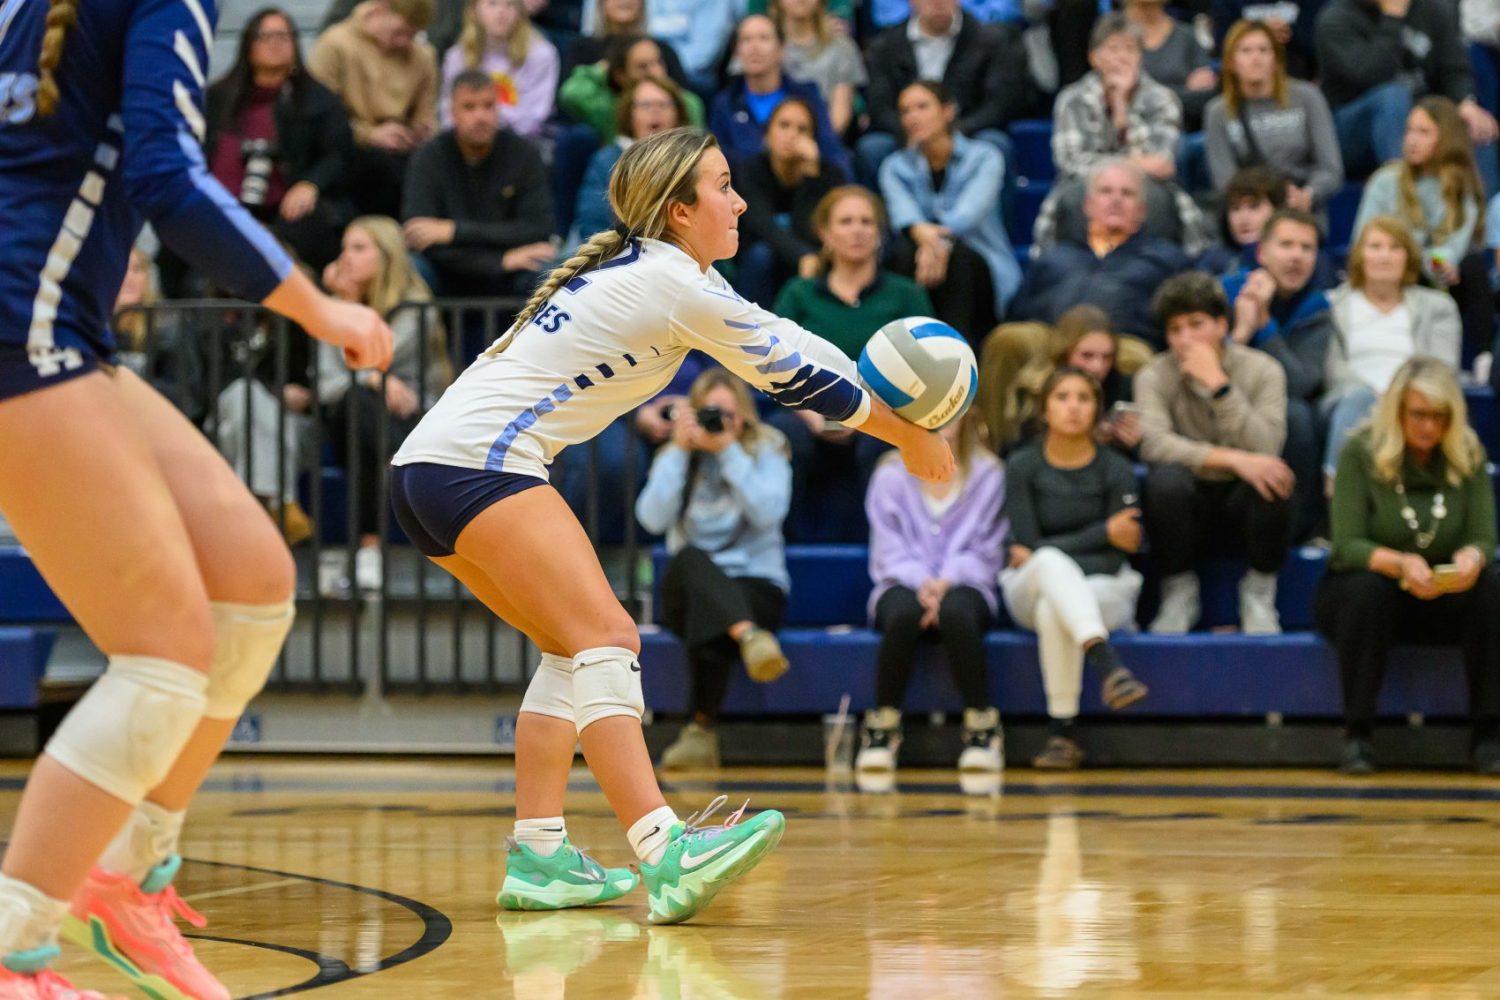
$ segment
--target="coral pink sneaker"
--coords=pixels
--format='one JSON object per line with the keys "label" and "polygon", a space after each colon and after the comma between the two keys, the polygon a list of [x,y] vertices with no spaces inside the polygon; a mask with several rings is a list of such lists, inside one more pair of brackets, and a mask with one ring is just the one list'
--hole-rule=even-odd
{"label": "coral pink sneaker", "polygon": [[197,959],[190,944],[179,931],[173,917],[181,917],[197,928],[206,927],[206,920],[180,898],[171,884],[182,862],[176,854],[154,869],[140,886],[126,876],[94,868],[75,897],[69,915],[63,923],[62,934],[68,940],[90,950],[117,969],[154,1000],[230,1000],[230,993]]}
{"label": "coral pink sneaker", "polygon": [[56,946],[47,946],[26,952],[17,952],[6,956],[0,964],[0,1000],[118,1000],[93,991],[77,990],[63,977],[46,966],[60,954]]}

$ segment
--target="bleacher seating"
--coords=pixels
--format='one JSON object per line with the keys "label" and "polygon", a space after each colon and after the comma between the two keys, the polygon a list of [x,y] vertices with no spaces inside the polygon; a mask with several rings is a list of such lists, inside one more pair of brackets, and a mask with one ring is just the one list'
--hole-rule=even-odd
{"label": "bleacher seating", "polygon": [[71,616],[46,584],[23,549],[13,546],[0,546],[0,709],[32,709],[39,704],[39,688],[56,635],[53,626],[71,621]]}

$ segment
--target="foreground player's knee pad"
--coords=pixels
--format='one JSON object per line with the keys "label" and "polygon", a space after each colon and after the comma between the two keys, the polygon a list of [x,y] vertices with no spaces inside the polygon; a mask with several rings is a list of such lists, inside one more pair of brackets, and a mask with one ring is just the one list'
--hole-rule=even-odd
{"label": "foreground player's knee pad", "polygon": [[121,655],[111,657],[107,669],[61,723],[46,747],[46,753],[65,768],[118,799],[135,804],[164,779],[201,718],[206,704],[207,675],[177,663],[152,657]]}
{"label": "foreground player's knee pad", "polygon": [[573,661],[565,656],[543,653],[540,664],[527,688],[520,707],[520,712],[529,712],[576,723],[573,700]]}
{"label": "foreground player's knee pad", "polygon": [[577,729],[581,734],[591,723],[613,716],[630,716],[640,720],[645,712],[641,681],[640,666],[635,653],[625,648],[601,647],[580,652],[573,659],[573,697]]}
{"label": "foreground player's knee pad", "polygon": [[216,602],[211,605],[216,632],[214,659],[209,676],[205,717],[218,720],[237,720],[249,703],[261,690],[274,667],[295,618],[295,606],[289,601],[273,605],[250,605]]}

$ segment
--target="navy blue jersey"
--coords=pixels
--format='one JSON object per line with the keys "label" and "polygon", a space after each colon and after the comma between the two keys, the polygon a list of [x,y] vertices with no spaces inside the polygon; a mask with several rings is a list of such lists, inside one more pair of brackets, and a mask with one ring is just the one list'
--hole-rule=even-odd
{"label": "navy blue jersey", "polygon": [[56,76],[61,98],[53,115],[41,118],[35,107],[36,66],[48,8],[48,0],[0,0],[0,317],[0,347],[13,355],[23,345],[38,376],[52,376],[113,352],[108,320],[127,265],[129,252],[144,220],[150,221],[163,242],[233,292],[258,302],[289,274],[291,260],[209,174],[202,154],[203,90],[217,12],[214,0],[78,0],[78,22],[69,30]]}

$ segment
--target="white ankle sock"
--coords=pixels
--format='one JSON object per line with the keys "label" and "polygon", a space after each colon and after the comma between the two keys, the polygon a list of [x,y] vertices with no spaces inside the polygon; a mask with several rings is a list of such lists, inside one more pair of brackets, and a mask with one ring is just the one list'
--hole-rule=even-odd
{"label": "white ankle sock", "polygon": [[565,820],[562,816],[543,818],[519,819],[514,822],[514,838],[520,844],[525,846],[539,856],[550,857],[560,849],[566,836]]}
{"label": "white ankle sock", "polygon": [[124,825],[101,855],[99,866],[110,871],[126,875],[138,883],[143,882],[151,870],[177,851],[186,811],[172,811],[144,799],[132,812]]}
{"label": "white ankle sock", "polygon": [[641,862],[654,866],[659,863],[670,841],[672,828],[679,820],[671,807],[663,806],[650,812],[635,822],[627,832],[627,837]]}
{"label": "white ankle sock", "polygon": [[69,908],[69,901],[53,899],[26,882],[0,874],[0,956],[6,956],[39,948],[56,945],[59,927]]}

